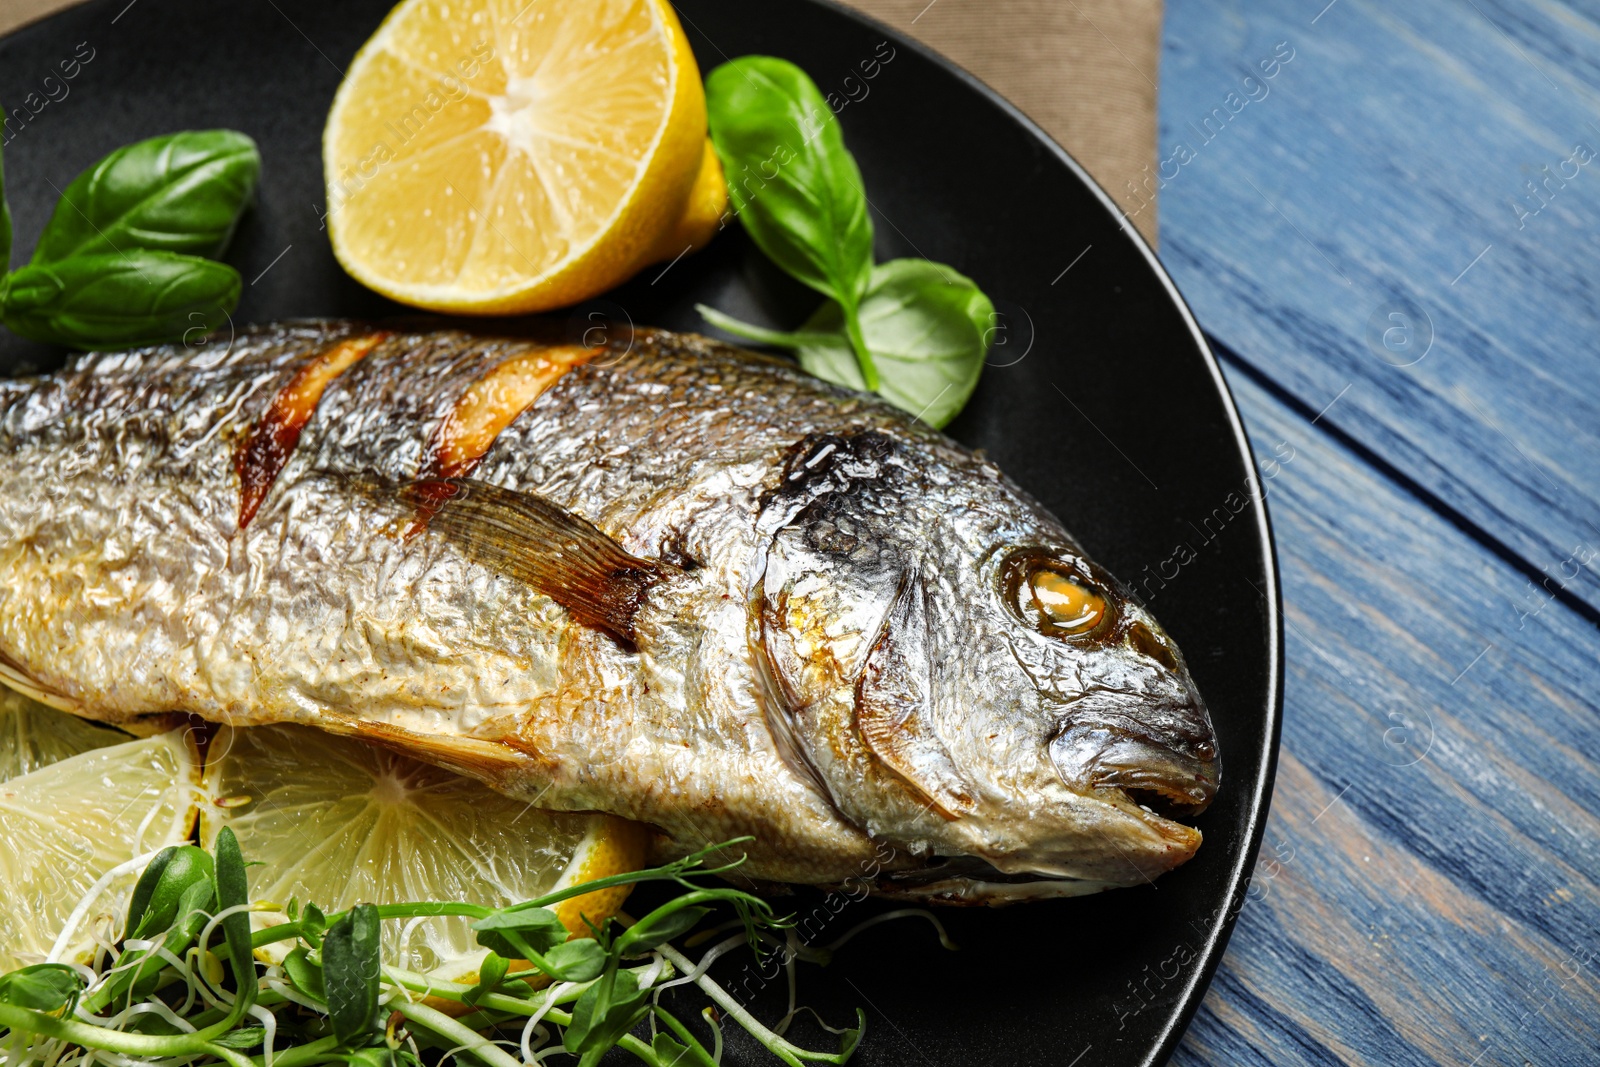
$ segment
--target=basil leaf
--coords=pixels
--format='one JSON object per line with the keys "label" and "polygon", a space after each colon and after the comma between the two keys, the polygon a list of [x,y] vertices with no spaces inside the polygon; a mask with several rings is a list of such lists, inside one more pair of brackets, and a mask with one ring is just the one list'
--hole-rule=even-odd
{"label": "basil leaf", "polygon": [[60,263],[23,266],[6,278],[1,306],[6,326],[32,340],[89,349],[115,349],[193,337],[221,326],[237,305],[241,290],[241,278],[232,267],[210,260],[162,252],[136,251],[125,254],[73,257]]}
{"label": "basil leaf", "polygon": [[261,160],[255,143],[244,134],[229,130],[186,131],[154,138],[120,148],[77,177],[63,193],[35,249],[32,264],[57,263],[70,257],[132,252],[139,248],[215,258],[222,253],[257,186]]}
{"label": "basil leaf", "polygon": [[221,921],[232,962],[236,989],[233,1011],[241,1016],[254,1000],[257,989],[249,914],[241,908],[248,903],[248,882],[244,863],[235,834],[231,828],[225,826],[219,833],[215,845],[215,898],[219,910],[238,909]]}
{"label": "basil leaf", "polygon": [[78,973],[66,965],[45,963],[26,967],[0,976],[0,1003],[45,1012],[57,1012],[71,1004],[83,988],[84,982]]}
{"label": "basil leaf", "polygon": [[[992,301],[969,279],[946,266],[920,259],[899,259],[877,266],[860,311],[863,334],[883,377],[878,392],[895,405],[914,414],[935,428],[942,428],[962,409],[975,387],[984,365],[993,313]],[[813,337],[794,349],[805,370],[826,380],[858,389],[866,386],[843,335],[843,314],[837,304],[826,304],[803,325],[802,333],[832,335],[827,342]]]}
{"label": "basil leaf", "polygon": [[[935,428],[942,428],[959,412],[969,398],[983,369],[993,317],[993,303],[971,280],[946,266],[922,259],[900,259],[876,266],[860,311],[862,330],[882,377],[877,393],[897,406],[916,415]],[[817,310],[798,332],[779,332],[752,326],[700,305],[699,310],[709,323],[737,336],[790,349],[808,372],[833,383],[859,390],[867,387],[844,331],[843,310],[831,301]]]}
{"label": "basil leaf", "polygon": [[359,1045],[376,1027],[380,988],[380,924],[376,907],[371,904],[359,904],[328,928],[322,947],[323,980],[327,998],[329,1018],[337,1039],[345,1046]]}
{"label": "basil leaf", "polygon": [[732,203],[745,228],[760,249],[791,276],[839,303],[865,379],[876,387],[876,373],[861,336],[855,312],[871,275],[873,232],[860,172],[844,141],[838,121],[815,83],[794,64],[769,56],[744,56],[717,67],[705,80],[710,135],[724,168]]}

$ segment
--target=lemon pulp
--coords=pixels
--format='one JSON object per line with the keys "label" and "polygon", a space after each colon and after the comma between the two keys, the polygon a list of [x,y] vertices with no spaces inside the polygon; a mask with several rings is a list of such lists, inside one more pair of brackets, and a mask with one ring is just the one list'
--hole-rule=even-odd
{"label": "lemon pulp", "polygon": [[403,303],[459,313],[524,313],[570,304],[611,288],[651,262],[708,241],[727,198],[719,166],[707,150],[704,94],[695,61],[675,15],[666,0],[590,0],[582,5],[536,0],[404,0],[358,53],[334,99],[324,137],[328,229],[337,259],[360,282]]}
{"label": "lemon pulp", "polygon": [[[50,959],[86,963],[98,943],[111,944],[120,936],[128,898],[145,864],[162,848],[189,839],[196,815],[196,765],[187,730],[95,747],[0,782],[0,972]],[[44,749],[58,755],[69,737],[83,737],[66,714],[36,707],[21,713],[33,717],[35,730],[54,735]],[[11,744],[3,758],[15,767],[23,762],[25,749]],[[7,715],[8,742],[17,739],[14,710]],[[55,727],[46,725],[45,712],[61,717]]]}
{"label": "lemon pulp", "polygon": [[126,742],[129,736],[46,706],[11,690],[0,688],[0,782],[43,768],[68,757],[94,749]]}
{"label": "lemon pulp", "polygon": [[[290,900],[313,901],[328,914],[361,902],[462,901],[495,908],[533,899],[558,887],[639,868],[644,860],[643,829],[611,816],[546,812],[494,791],[476,781],[364,742],[292,724],[223,730],[213,740],[205,776],[206,800],[201,818],[202,842],[209,848],[222,826],[232,826],[252,867],[252,898],[286,909]],[[432,917],[385,924],[385,958],[407,969],[454,980],[475,976],[485,955],[464,917]],[[558,912],[572,931],[585,931],[579,911],[598,924],[619,908],[626,891],[577,897]],[[284,912],[262,911],[253,916],[259,926],[287,920]]]}

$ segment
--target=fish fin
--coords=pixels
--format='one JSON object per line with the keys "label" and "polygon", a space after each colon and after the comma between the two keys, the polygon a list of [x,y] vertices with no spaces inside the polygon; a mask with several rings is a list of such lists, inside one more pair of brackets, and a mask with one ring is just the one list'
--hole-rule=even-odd
{"label": "fish fin", "polygon": [[535,494],[511,490],[473,479],[422,479],[389,487],[395,498],[415,509],[428,532],[446,539],[475,562],[538,590],[566,609],[581,624],[604,631],[631,647],[634,641],[634,618],[647,591],[677,570],[669,564],[635,557],[595,525]]}
{"label": "fish fin", "polygon": [[387,723],[374,721],[358,721],[347,729],[341,723],[339,732],[388,749],[406,757],[436,764],[503,789],[515,784],[525,785],[530,781],[553,782],[557,767],[555,763],[523,748],[514,747],[503,741],[484,739],[462,734],[428,734]]}
{"label": "fish fin", "polygon": [[931,653],[925,616],[927,599],[916,568],[908,568],[902,575],[892,605],[866,659],[856,685],[854,715],[858,734],[877,761],[924,799],[932,809],[948,820],[973,811],[975,804],[927,717],[931,701]]}
{"label": "fish fin", "polygon": [[0,685],[13,690],[37,702],[65,712],[81,713],[81,703],[34,677],[22,664],[0,648]]}

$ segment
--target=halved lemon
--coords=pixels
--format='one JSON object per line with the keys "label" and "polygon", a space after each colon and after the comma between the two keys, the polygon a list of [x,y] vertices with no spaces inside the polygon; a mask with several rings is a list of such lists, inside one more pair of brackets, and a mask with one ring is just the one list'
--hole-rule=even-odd
{"label": "halved lemon", "polygon": [[37,770],[74,755],[128,741],[127,735],[46,706],[11,690],[0,688],[0,782]]}
{"label": "halved lemon", "polygon": [[[563,886],[636,869],[645,863],[646,828],[611,816],[550,813],[495,792],[478,782],[367,743],[292,724],[223,730],[212,740],[205,777],[208,798],[201,817],[202,842],[209,848],[223,825],[233,827],[251,869],[252,898],[284,908],[292,900],[315,903],[328,914],[361,902],[464,901],[496,908],[531,899]],[[408,969],[448,980],[473,980],[487,952],[478,946],[466,918],[435,918],[385,924],[385,957]],[[570,931],[586,932],[583,916],[598,924],[615,912],[627,895],[626,888],[572,898],[557,910]],[[258,927],[286,921],[282,911],[256,912]]]}
{"label": "halved lemon", "polygon": [[102,747],[65,758],[0,784],[0,973],[48,958],[84,963],[92,955],[96,941],[110,944],[118,938],[130,892],[148,861],[161,848],[188,840],[195,822],[198,771],[186,729]]}
{"label": "halved lemon", "polygon": [[725,174],[711,140],[705,142],[700,168],[690,192],[683,212],[674,226],[663,233],[653,254],[647,258],[647,262],[672,260],[686,253],[704,248],[725,223],[725,216],[729,203]]}
{"label": "halved lemon", "polygon": [[327,224],[336,258],[361,283],[405,304],[458,313],[525,313],[571,304],[611,288],[651,261],[673,257],[710,239],[727,196],[715,154],[708,151],[704,94],[697,66],[677,19],[666,0],[407,0],[397,6],[355,58],[334,99],[324,136]]}

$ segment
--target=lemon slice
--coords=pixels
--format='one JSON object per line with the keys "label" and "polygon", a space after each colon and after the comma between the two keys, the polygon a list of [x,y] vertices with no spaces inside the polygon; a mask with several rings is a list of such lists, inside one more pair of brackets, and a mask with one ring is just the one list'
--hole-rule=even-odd
{"label": "lemon slice", "polygon": [[[212,742],[205,778],[208,799],[201,816],[202,840],[209,848],[223,825],[233,827],[251,869],[252,898],[284,909],[291,900],[316,903],[327,914],[362,902],[461,901],[499,907],[535,898],[555,888],[642,867],[647,839],[644,827],[609,816],[549,813],[493,791],[479,782],[366,743],[293,724],[222,730]],[[485,956],[465,918],[435,917],[406,923],[385,923],[385,957],[403,967],[449,980],[473,980]],[[576,897],[557,910],[570,930],[585,931],[580,913],[598,924],[622,905],[624,889]],[[286,921],[283,911],[255,913],[258,927]]]}
{"label": "lemon slice", "polygon": [[147,862],[161,848],[187,840],[194,826],[197,769],[186,730],[102,747],[66,758],[0,784],[0,972],[52,958],[86,963],[98,941],[109,943],[119,937],[128,896]]}
{"label": "lemon slice", "polygon": [[687,244],[705,243],[727,197],[720,170],[708,171],[704,93],[697,66],[675,15],[666,0],[404,0],[355,57],[334,99],[323,138],[328,230],[338,261],[361,283],[405,304],[458,313],[523,313],[571,304],[611,288],[653,260],[681,253],[673,245],[685,219]]}
{"label": "lemon slice", "polygon": [[0,782],[37,770],[77,754],[128,741],[128,736],[117,731],[93,724],[69,714],[46,706],[16,692],[0,688]]}

